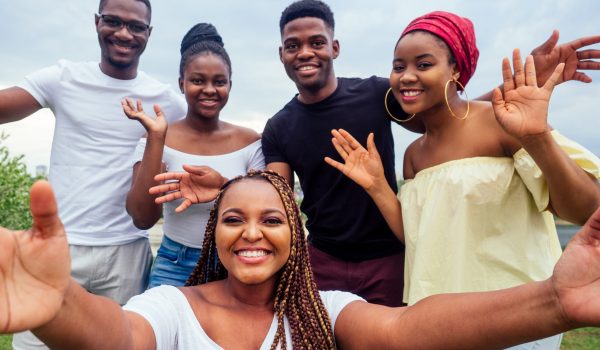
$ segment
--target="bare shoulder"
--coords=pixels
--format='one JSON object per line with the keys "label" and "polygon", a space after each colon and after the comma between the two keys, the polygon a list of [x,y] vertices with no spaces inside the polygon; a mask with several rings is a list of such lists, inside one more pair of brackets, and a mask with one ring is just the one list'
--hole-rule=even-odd
{"label": "bare shoulder", "polygon": [[491,102],[483,101],[473,101],[473,122],[478,131],[479,139],[486,140],[488,143],[497,145],[497,146],[505,156],[512,156],[520,147],[520,143],[506,132],[499,123],[496,118]]}
{"label": "bare shoulder", "polygon": [[233,124],[224,122],[225,123],[235,139],[240,140],[241,144],[248,145],[257,141],[261,138],[260,134],[254,130],[249,128]]}
{"label": "bare shoulder", "polygon": [[416,172],[415,160],[418,156],[421,150],[421,145],[425,136],[420,136],[408,146],[404,153],[403,166],[403,178],[406,180],[414,178]]}

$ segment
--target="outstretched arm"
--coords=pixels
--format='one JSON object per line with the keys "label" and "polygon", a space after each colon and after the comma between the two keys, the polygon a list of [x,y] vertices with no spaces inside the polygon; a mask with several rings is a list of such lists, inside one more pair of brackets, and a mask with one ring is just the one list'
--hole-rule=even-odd
{"label": "outstretched arm", "polygon": [[390,308],[359,302],[350,303],[340,314],[335,325],[336,340],[340,349],[384,348],[389,349],[501,349],[513,345],[550,336],[574,328],[588,326],[600,326],[600,301],[598,297],[600,290],[600,208],[594,214],[582,229],[571,241],[555,267],[552,277],[542,282],[535,282],[513,288],[490,292],[446,294],[429,297],[408,308]]}
{"label": "outstretched arm", "polygon": [[31,329],[42,341],[51,346],[76,349],[127,349],[135,347],[151,349],[155,348],[153,332],[149,324],[138,315],[122,311],[119,305],[109,299],[89,294],[69,277],[70,263],[68,246],[63,226],[58,217],[57,206],[51,187],[46,181],[40,181],[33,185],[30,198],[31,208],[34,223],[32,228],[26,231],[11,231],[0,227],[0,306],[0,333],[11,333]]}
{"label": "outstretched arm", "polygon": [[520,144],[532,157],[544,175],[550,194],[550,205],[556,214],[565,219],[582,225],[600,204],[600,187],[595,180],[572,161],[551,136],[550,128],[547,122],[547,115],[549,100],[554,86],[560,81],[565,65],[561,63],[542,87],[538,87],[533,59],[529,55],[523,68],[519,52],[515,50],[513,54],[514,76],[507,58],[503,60],[502,68],[504,80],[504,97],[498,89],[494,92],[493,103],[494,112],[499,123],[509,135],[516,139]]}
{"label": "outstretched arm", "polygon": [[325,157],[325,162],[340,171],[366,190],[378,207],[390,228],[399,239],[404,243],[404,236],[401,205],[396,195],[389,185],[385,176],[382,162],[376,147],[373,133],[369,134],[367,141],[367,149],[361,146],[359,142],[350,134],[341,128],[340,130],[332,130],[333,139],[332,140],[333,145],[344,161],[344,164],[336,161],[329,157]]}
{"label": "outstretched arm", "polygon": [[176,212],[181,212],[185,210],[193,204],[203,203],[211,201],[215,199],[222,185],[228,180],[215,170],[207,166],[199,166],[183,165],[184,172],[170,172],[159,174],[154,177],[154,181],[167,181],[169,182],[151,187],[149,193],[153,195],[158,195],[155,201],[160,204],[182,198],[185,200],[176,208]]}

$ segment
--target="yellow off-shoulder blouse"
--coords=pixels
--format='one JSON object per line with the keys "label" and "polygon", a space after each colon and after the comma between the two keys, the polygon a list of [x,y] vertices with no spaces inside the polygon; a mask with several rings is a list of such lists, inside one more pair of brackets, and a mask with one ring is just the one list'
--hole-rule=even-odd
{"label": "yellow off-shoulder blouse", "polygon": [[[542,173],[528,153],[522,148],[511,157],[477,157],[450,161],[421,171],[401,187],[400,196],[404,225],[406,252],[404,301],[410,305],[429,295],[453,292],[487,291],[511,287],[526,282],[546,279],[551,275],[553,267],[561,253],[553,216],[547,209],[549,202],[549,192]],[[553,130],[552,135],[564,151],[582,168],[596,179],[600,178],[600,160],[593,154],[575,142]]]}

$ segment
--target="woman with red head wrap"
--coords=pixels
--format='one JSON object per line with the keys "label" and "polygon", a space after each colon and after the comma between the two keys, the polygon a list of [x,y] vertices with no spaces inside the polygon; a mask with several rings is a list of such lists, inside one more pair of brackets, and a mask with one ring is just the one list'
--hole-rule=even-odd
{"label": "woman with red head wrap", "polygon": [[[537,86],[533,59],[528,57],[524,68],[518,50],[513,55],[514,77],[508,60],[503,61],[504,93],[495,90],[492,103],[466,100],[459,95],[475,72],[478,55],[472,21],[454,14],[436,11],[413,20],[403,32],[395,47],[390,83],[391,87],[385,99],[386,107],[395,99],[409,116],[425,125],[425,133],[408,147],[404,159],[404,184],[400,191],[400,202],[386,183],[372,134],[367,141],[367,150],[343,130],[333,132],[333,142],[345,163],[325,159],[365,188],[377,204],[390,226],[406,246],[404,301],[410,305],[430,295],[451,292],[489,291],[547,278],[561,253],[552,213],[571,221],[583,224],[600,203],[600,160],[582,147],[551,129],[547,122],[548,101],[553,87],[558,81],[564,65],[557,66],[554,77],[541,88]],[[561,337],[543,340],[545,348],[557,347]],[[389,108],[390,117],[400,122],[405,122]],[[534,345],[524,344],[524,350]]]}

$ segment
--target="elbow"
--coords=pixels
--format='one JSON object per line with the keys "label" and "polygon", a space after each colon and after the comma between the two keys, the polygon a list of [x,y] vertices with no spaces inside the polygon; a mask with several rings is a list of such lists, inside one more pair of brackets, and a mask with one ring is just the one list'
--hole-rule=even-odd
{"label": "elbow", "polygon": [[145,212],[142,208],[131,208],[128,204],[125,209],[129,215],[132,219],[132,221],[135,227],[142,230],[146,230],[152,228],[156,223],[160,216],[160,212],[158,215],[154,215],[154,213],[149,213]]}
{"label": "elbow", "polygon": [[145,230],[149,229],[153,227],[157,220],[153,221],[136,219],[132,217],[134,226],[139,229],[144,230]]}

